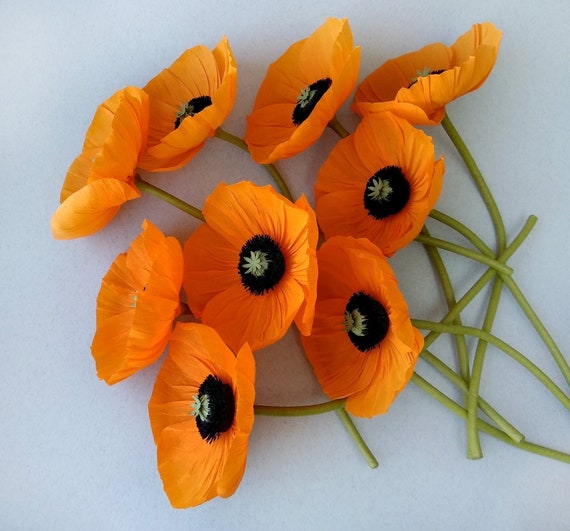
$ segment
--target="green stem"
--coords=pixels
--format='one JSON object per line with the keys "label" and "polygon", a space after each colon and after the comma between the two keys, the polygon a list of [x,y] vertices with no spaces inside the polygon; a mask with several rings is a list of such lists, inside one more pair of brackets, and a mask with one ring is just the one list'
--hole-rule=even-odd
{"label": "green stem", "polygon": [[142,179],[139,175],[135,175],[135,184],[140,190],[148,193],[168,203],[201,221],[206,221],[201,210],[185,202],[169,193]]}
{"label": "green stem", "polygon": [[[501,275],[504,282],[536,331],[553,357],[568,385],[570,388],[570,366],[561,351],[548,331],[512,277]],[[429,216],[447,225],[466,238],[471,243],[483,254],[493,258],[493,253],[479,237],[469,229],[453,218],[433,209]],[[525,226],[506,251],[509,254],[502,254],[498,259],[499,262],[506,262],[526,237],[538,220],[535,215],[529,217]],[[514,249],[512,245],[518,243]]]}
{"label": "green stem", "polygon": [[550,352],[561,371],[569,387],[570,387],[570,367],[563,355],[546,328],[532,308],[515,281],[510,277],[502,277],[503,281],[512,294],[516,301],[523,311]]}
{"label": "green stem", "polygon": [[[453,287],[446,267],[437,248],[424,245],[426,250],[439,277],[444,296],[449,310],[453,308],[456,304],[456,299]],[[469,373],[469,364],[467,348],[465,336],[461,335],[454,335],[459,363],[460,373],[463,380],[467,382],[470,378]],[[477,442],[467,431],[467,452],[468,456],[477,455]],[[457,325],[463,324],[459,314],[452,322]],[[422,230],[422,235],[430,237],[428,229],[424,226]]]}
{"label": "green stem", "polygon": [[510,275],[514,271],[504,263],[490,257],[477,252],[465,247],[441,239],[430,237],[420,234],[414,240],[422,244],[440,248],[461,255],[488,266],[504,274]]}
{"label": "green stem", "polygon": [[366,444],[364,440],[345,409],[346,399],[338,399],[322,403],[303,406],[272,406],[254,405],[254,413],[257,415],[283,417],[296,417],[316,415],[327,413],[333,411],[337,412],[343,424],[359,450],[371,468],[376,468],[378,463],[374,455]]}
{"label": "green stem", "polygon": [[[467,396],[469,389],[468,383],[447,365],[436,356],[429,351],[424,349],[421,354],[421,358],[439,372],[458,388]],[[518,430],[501,415],[487,402],[479,395],[478,400],[479,409],[493,421],[502,431],[515,441],[519,442],[524,440],[524,435]]]}
{"label": "green stem", "polygon": [[[468,395],[467,400],[467,435],[469,443],[468,446],[468,457],[472,459],[477,459],[483,457],[477,426],[477,413],[480,384],[487,345],[486,341],[479,339],[474,356]],[[495,278],[482,328],[486,332],[490,333],[492,328],[498,307],[503,283],[500,278]]]}
{"label": "green stem", "polygon": [[[492,269],[489,269],[481,276],[463,296],[459,299],[455,305],[440,321],[440,322],[445,324],[452,323],[465,307],[469,305],[472,300],[477,296],[492,278],[496,275],[496,271]],[[425,336],[424,341],[424,348],[427,348],[433,344],[439,337],[441,333],[433,331]]]}
{"label": "green stem", "polygon": [[[441,321],[443,323],[451,323],[460,313],[477,295],[484,287],[496,274],[496,270],[490,269],[483,274],[463,296],[457,303],[444,317]],[[529,216],[523,227],[511,243],[497,259],[501,263],[506,262],[516,251],[528,236],[535,224],[537,220],[536,216]],[[431,332],[424,338],[425,344],[424,348],[428,348],[441,334],[436,332]]]}
{"label": "green stem", "polygon": [[348,137],[350,134],[348,130],[341,124],[336,115],[335,115],[328,124],[328,127],[335,131],[339,137],[344,138]]}
{"label": "green stem", "polygon": [[[441,256],[436,247],[424,245],[427,253],[431,260],[435,270],[439,277],[443,293],[449,310],[451,310],[457,303],[450,278]],[[455,337],[461,377],[466,381],[469,381],[469,364],[467,352],[467,348],[464,336],[456,335]],[[422,234],[429,237],[431,235],[425,225],[422,230]],[[460,315],[453,320],[453,324],[462,325]]]}
{"label": "green stem", "polygon": [[215,136],[229,143],[230,143],[248,153],[249,153],[248,147],[245,141],[241,138],[233,134],[226,131],[219,126],[215,133]]}
{"label": "green stem", "polygon": [[378,461],[374,455],[366,444],[345,408],[337,409],[337,413],[350,436],[351,436],[360,452],[370,467],[374,469],[378,467]]}
{"label": "green stem", "polygon": [[257,415],[283,417],[295,417],[317,415],[339,410],[343,408],[346,402],[346,399],[339,399],[317,404],[301,406],[274,406],[254,405],[254,413]]}
{"label": "green stem", "polygon": [[[570,454],[562,452],[523,440],[519,442],[513,440],[503,432],[481,419],[477,419],[477,428],[504,442],[520,449],[540,455],[566,463],[570,463]],[[412,374],[412,381],[425,392],[438,401],[451,411],[465,420],[467,415],[467,411],[436,388],[426,380],[416,373]]]}
{"label": "green stem", "polygon": [[537,366],[520,352],[497,337],[485,331],[474,327],[437,323],[431,321],[412,319],[412,324],[419,329],[436,331],[441,333],[462,334],[476,337],[490,343],[504,352],[524,367],[544,385],[561,403],[565,407],[570,411],[570,398]]}
{"label": "green stem", "polygon": [[433,209],[428,216],[448,226],[464,237],[477,249],[483,254],[492,258],[496,257],[491,249],[487,246],[485,242],[470,229],[454,218],[440,211]]}
{"label": "green stem", "polygon": [[489,213],[493,224],[497,240],[497,254],[499,254],[506,248],[506,237],[505,230],[501,215],[493,196],[490,191],[481,172],[466,145],[446,113],[441,123],[445,131],[456,148],[471,174]]}
{"label": "green stem", "polygon": [[274,181],[277,185],[283,196],[284,196],[288,199],[293,202],[294,200],[292,195],[282,175],[273,164],[262,164],[265,168],[272,177]]}
{"label": "green stem", "polygon": [[[262,164],[274,180],[282,194],[289,200],[293,201],[293,197],[283,177],[273,164]],[[247,145],[243,139],[218,127],[216,131],[215,136],[238,147],[244,151],[250,153]]]}

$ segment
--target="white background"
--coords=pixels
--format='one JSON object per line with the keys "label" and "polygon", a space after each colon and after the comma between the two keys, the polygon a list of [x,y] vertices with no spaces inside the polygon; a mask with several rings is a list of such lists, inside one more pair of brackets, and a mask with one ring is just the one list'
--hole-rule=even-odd
{"label": "white background", "polygon": [[[52,240],[49,224],[68,165],[79,152],[96,106],[125,84],[141,86],[190,47],[202,43],[212,48],[226,33],[238,62],[239,84],[237,103],[224,128],[240,135],[267,65],[298,39],[306,37],[329,16],[348,17],[362,56],[360,79],[388,58],[439,40],[450,44],[475,22],[489,20],[505,31],[498,61],[487,83],[478,91],[451,104],[447,109],[478,161],[500,206],[511,239],[532,212],[540,218],[535,230],[511,261],[516,279],[564,352],[570,347],[568,249],[570,187],[568,137],[570,90],[567,67],[569,7],[567,0],[526,1],[342,1],[312,2],[103,0],[47,2],[0,2],[0,178],[2,183],[0,238],[0,530],[71,529],[396,529],[568,529],[570,466],[521,451],[482,434],[483,460],[465,459],[465,424],[411,383],[384,416],[356,422],[381,463],[377,470],[369,470],[334,414],[302,419],[257,418],[251,438],[247,470],[237,493],[228,500],[217,499],[191,511],[170,508],[158,475],[146,409],[158,364],[111,388],[97,379],[89,348],[94,330],[94,308],[100,280],[116,255],[125,250],[147,216],[165,232],[185,240],[197,223],[150,196],[125,205],[111,225],[91,238],[65,242]],[[481,393],[532,441],[570,452],[570,415],[533,377],[499,351],[488,348]],[[183,171],[153,176],[152,181],[199,206],[218,180],[269,182],[267,175],[239,150],[214,138]],[[285,341],[258,353],[257,402],[267,404],[302,404],[324,400],[291,331]],[[431,128],[439,152],[446,156],[445,186],[437,208],[460,218],[492,243],[492,227],[465,170],[440,128]],[[391,260],[414,317],[439,319],[445,308],[422,248],[415,244]],[[567,392],[556,366],[508,293],[504,293],[494,331],[536,361]],[[318,168],[337,138],[330,130],[308,152],[279,164],[296,195],[310,192]],[[485,269],[445,254],[460,295]],[[453,365],[451,345],[441,340],[432,349]],[[350,129],[358,123],[346,104],[338,115]],[[463,319],[474,324],[483,310],[473,307]],[[420,361],[418,371],[432,380],[434,375]],[[450,388],[441,387],[457,400],[461,397]]]}

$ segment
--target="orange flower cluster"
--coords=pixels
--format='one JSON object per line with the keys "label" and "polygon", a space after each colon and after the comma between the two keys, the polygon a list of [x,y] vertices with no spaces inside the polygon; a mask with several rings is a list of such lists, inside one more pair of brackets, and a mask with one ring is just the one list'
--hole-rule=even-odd
{"label": "orange flower cluster", "polygon": [[359,86],[354,99],[353,109],[361,115],[371,112],[391,111],[415,124],[436,125],[444,118],[446,105],[461,96],[477,89],[484,83],[494,66],[499,49],[502,33],[491,23],[475,24],[450,47],[440,43],[431,44],[417,51],[389,60],[369,75]]}
{"label": "orange flower cluster", "polygon": [[135,183],[136,167],[151,171],[170,171],[178,169],[194,157],[230,113],[235,100],[237,87],[237,68],[227,39],[223,38],[212,52],[202,45],[185,51],[173,64],[150,81],[143,89],[128,87],[117,92],[99,107],[86,134],[82,152],[70,166],[61,191],[60,204],[51,221],[52,234],[58,239],[69,239],[91,235],[106,226],[126,201],[140,197],[140,192]]}
{"label": "orange flower cluster", "polygon": [[[157,377],[148,408],[163,486],[174,508],[195,506],[217,496],[230,496],[237,488],[245,469],[249,434],[253,428],[255,388],[254,351],[280,340],[294,321],[322,389],[332,399],[346,399],[346,411],[365,418],[384,413],[411,377],[424,340],[411,323],[409,312],[387,258],[409,244],[419,233],[442,188],[443,158],[437,159],[431,138],[411,124],[441,121],[446,103],[478,87],[489,76],[501,35],[491,24],[478,25],[449,48],[438,43],[384,64],[358,86],[353,109],[364,117],[354,133],[338,142],[316,176],[314,210],[304,196],[293,202],[272,189],[245,181],[218,185],[203,205],[203,222],[182,246],[148,221],[127,252],[118,256],[103,279],[97,302],[97,324],[92,349],[98,376],[113,385],[158,359],[168,344],[168,352]],[[51,225],[55,238],[72,238],[89,235],[104,227],[127,200],[138,198],[136,167],[152,172],[175,170],[189,162],[223,123],[235,104],[237,68],[226,37],[211,51],[201,45],[188,50],[142,89],[131,87],[120,90],[97,109],[80,154],[69,169]],[[247,122],[245,142],[254,161],[265,164],[295,155],[314,143],[356,86],[360,57],[347,20],[329,19],[309,37],[294,44],[269,67]],[[199,322],[176,322],[182,313]],[[318,250],[319,226],[326,239]]]}

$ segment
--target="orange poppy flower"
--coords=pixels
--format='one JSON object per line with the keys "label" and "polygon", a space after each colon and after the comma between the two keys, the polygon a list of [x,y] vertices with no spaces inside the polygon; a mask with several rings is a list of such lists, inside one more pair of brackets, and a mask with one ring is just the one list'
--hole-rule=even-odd
{"label": "orange poppy flower", "polygon": [[149,171],[168,171],[180,168],[193,158],[203,146],[206,140],[214,135],[217,128],[222,124],[233,108],[237,87],[237,68],[227,38],[223,37],[211,52],[207,47],[200,45],[185,51],[173,64],[150,81],[143,89],[150,97],[150,123],[147,150],[139,162],[140,167]]}
{"label": "orange poppy flower", "polygon": [[258,92],[251,115],[247,119],[245,139],[254,161],[261,163],[269,163],[298,154],[317,140],[338,109],[350,94],[356,84],[360,59],[360,47],[353,47],[352,34],[347,19],[329,19],[309,37],[294,44],[275,62],[270,66]]}
{"label": "orange poppy flower", "polygon": [[319,265],[318,294],[312,335],[301,338],[306,354],[325,393],[332,399],[347,398],[346,410],[357,416],[369,417],[386,412],[398,393],[402,390],[411,377],[418,357],[423,347],[423,336],[412,326],[406,303],[399,289],[393,272],[381,252],[369,240],[338,236],[325,241],[317,253]]}
{"label": "orange poppy flower", "polygon": [[71,165],[66,176],[60,195],[60,205],[51,219],[51,227],[53,235],[56,239],[68,239],[91,235],[109,223],[124,202],[140,197],[140,191],[134,186],[134,177],[138,159],[145,146],[148,129],[148,97],[140,89],[133,87],[126,87],[115,94],[98,107],[92,122],[86,134],[82,152]]}
{"label": "orange poppy flower", "polygon": [[368,112],[390,110],[409,120],[411,123],[436,125],[444,118],[446,104],[480,87],[488,77],[496,61],[502,34],[491,22],[476,24],[449,47],[441,43],[431,44],[417,51],[389,60],[367,77],[359,86],[355,96],[353,108],[358,114],[363,115]]}
{"label": "orange poppy flower", "polygon": [[98,376],[109,384],[117,383],[154,362],[163,352],[171,332],[173,321],[179,313],[179,298],[182,281],[183,263],[181,246],[175,238],[166,236],[149,221],[145,220],[142,225],[143,231],[132,243],[127,252],[118,256],[103,279],[97,299],[96,330],[91,349],[96,365]]}
{"label": "orange poppy flower", "polygon": [[327,238],[334,235],[351,235],[355,237],[367,237],[380,248],[384,255],[389,256],[408,244],[419,234],[426,218],[436,203],[441,190],[444,167],[443,158],[434,161],[434,147],[431,137],[410,125],[407,121],[389,113],[374,113],[365,116],[354,133],[338,142],[319,171],[315,187],[316,211],[319,224]]}
{"label": "orange poppy flower", "polygon": [[198,505],[216,496],[227,497],[232,495],[238,487],[245,469],[249,436],[254,423],[255,364],[252,352],[246,343],[235,356],[213,329],[201,324],[178,322],[171,338],[168,354],[158,374],[148,406],[151,428],[157,448],[157,462],[164,489],[173,507],[182,508]]}
{"label": "orange poppy flower", "polygon": [[304,197],[293,203],[274,191],[270,186],[258,187],[249,182],[241,182],[232,185],[220,184],[206,200],[203,211],[206,222],[193,233],[184,246],[185,268],[183,284],[191,310],[204,323],[216,329],[227,344],[235,351],[246,341],[255,350],[273,343],[283,336],[294,320],[302,334],[309,334],[313,319],[317,277],[316,250],[318,230],[314,214]]}

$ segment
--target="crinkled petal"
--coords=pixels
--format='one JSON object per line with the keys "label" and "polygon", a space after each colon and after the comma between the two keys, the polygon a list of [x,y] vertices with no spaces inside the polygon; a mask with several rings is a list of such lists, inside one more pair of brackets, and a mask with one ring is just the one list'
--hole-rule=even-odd
{"label": "crinkled petal", "polygon": [[129,200],[138,198],[141,194],[135,187],[115,179],[99,179],[85,186],[72,194],[58,207],[51,220],[51,227],[54,238],[59,239],[69,239],[91,235],[106,226],[116,214],[122,204]]}

